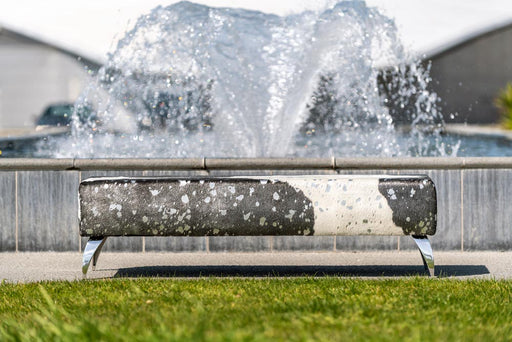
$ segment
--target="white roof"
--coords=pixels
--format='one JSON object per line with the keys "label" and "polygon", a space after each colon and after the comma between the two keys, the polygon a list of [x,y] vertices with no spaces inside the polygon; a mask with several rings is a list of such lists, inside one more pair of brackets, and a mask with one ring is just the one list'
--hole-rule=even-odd
{"label": "white roof", "polygon": [[[72,0],[18,0],[0,2],[0,26],[26,35],[76,53],[78,55],[100,62],[106,61],[106,54],[114,48],[115,43],[138,17],[158,5],[166,6],[178,1],[172,0]],[[512,23],[512,1],[508,0],[367,0],[367,5],[379,7],[383,13],[395,19],[405,45],[414,55],[432,55],[472,37]],[[283,15],[308,9],[319,8],[335,1],[331,0],[316,1],[300,0],[260,0],[256,1],[240,0],[198,0],[197,2],[211,6],[240,7]]]}

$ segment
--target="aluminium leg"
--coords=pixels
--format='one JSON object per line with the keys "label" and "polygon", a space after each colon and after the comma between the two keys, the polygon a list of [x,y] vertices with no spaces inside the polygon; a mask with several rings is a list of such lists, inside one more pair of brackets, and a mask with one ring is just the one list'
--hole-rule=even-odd
{"label": "aluminium leg", "polygon": [[434,259],[431,245],[427,237],[425,236],[411,236],[414,240],[420,251],[426,271],[428,271],[428,272],[431,277],[434,276]]}
{"label": "aluminium leg", "polygon": [[92,260],[93,271],[94,270],[102,248],[107,238],[105,237],[91,237],[87,243],[84,252],[83,256],[82,271],[85,276],[87,272],[89,267]]}

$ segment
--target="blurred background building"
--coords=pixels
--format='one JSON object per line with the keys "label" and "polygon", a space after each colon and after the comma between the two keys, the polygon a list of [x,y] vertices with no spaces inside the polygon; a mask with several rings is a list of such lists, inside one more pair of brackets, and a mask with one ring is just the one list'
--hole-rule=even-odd
{"label": "blurred background building", "polygon": [[496,123],[499,119],[499,113],[494,104],[494,100],[501,89],[505,87],[508,82],[512,82],[512,24],[506,23],[497,27],[491,22],[488,27],[483,27],[480,31],[456,41],[450,46],[445,46],[429,56],[426,56],[426,60],[432,61],[431,72],[433,90],[441,97],[443,113],[453,115],[453,119],[446,118],[447,122],[470,123]]}
{"label": "blurred background building", "polygon": [[97,70],[99,63],[82,58],[73,52],[0,26],[0,128],[12,128],[28,126],[33,126],[35,118],[42,112],[43,108],[51,103],[66,102],[74,102],[79,95],[87,81],[88,73]]}

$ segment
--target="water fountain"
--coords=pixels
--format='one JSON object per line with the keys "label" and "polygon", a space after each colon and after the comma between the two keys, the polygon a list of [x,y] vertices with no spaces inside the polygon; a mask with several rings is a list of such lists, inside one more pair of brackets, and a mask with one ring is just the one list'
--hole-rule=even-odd
{"label": "water fountain", "polygon": [[[104,66],[79,99],[76,106],[93,106],[97,112],[89,118],[75,117],[71,138],[50,140],[50,145],[56,157],[100,158],[105,157],[239,157],[414,156],[447,154],[446,149],[434,144],[444,121],[437,107],[437,95],[428,91],[429,71],[408,56],[400,41],[393,21],[361,1],[343,1],[320,11],[310,11],[283,17],[240,9],[211,7],[185,2],[155,9],[138,19],[133,29],[124,35]],[[394,122],[394,110],[407,124],[407,135],[399,132]],[[425,139],[426,134],[435,138]]]}

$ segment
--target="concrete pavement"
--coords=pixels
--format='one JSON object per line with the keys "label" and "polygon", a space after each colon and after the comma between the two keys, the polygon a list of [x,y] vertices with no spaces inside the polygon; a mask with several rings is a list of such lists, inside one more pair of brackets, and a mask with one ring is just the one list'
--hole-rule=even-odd
{"label": "concrete pavement", "polygon": [[[343,276],[369,279],[388,278],[400,278],[417,275],[425,275],[420,255],[417,251],[385,252],[341,252],[307,253],[297,252],[275,253],[102,253],[96,270],[89,270],[88,279],[128,278],[137,277],[191,278],[207,276],[228,277],[232,276],[253,277],[280,276],[290,277],[301,276]],[[43,252],[41,253],[0,253],[0,280],[11,282],[30,282],[52,280],[62,280],[71,281],[84,279],[81,272],[81,253],[63,253]],[[460,279],[482,278],[487,279],[512,279],[512,252],[441,252],[434,253],[436,264],[436,276]]]}

